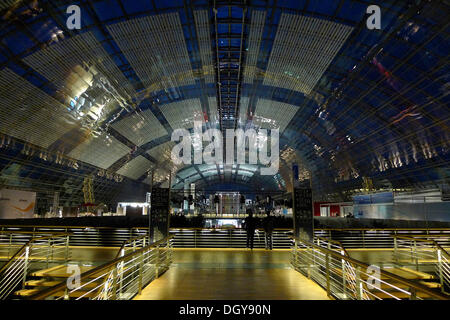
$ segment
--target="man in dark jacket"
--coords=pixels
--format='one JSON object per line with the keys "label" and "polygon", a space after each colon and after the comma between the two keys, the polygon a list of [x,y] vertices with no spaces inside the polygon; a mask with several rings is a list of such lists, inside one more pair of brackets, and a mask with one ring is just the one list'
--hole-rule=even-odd
{"label": "man in dark jacket", "polygon": [[245,219],[245,228],[247,232],[247,248],[253,249],[254,237],[254,235],[256,227],[256,221],[254,217],[253,218],[253,213],[252,209],[247,209],[247,213],[248,215]]}
{"label": "man in dark jacket", "polygon": [[265,242],[267,251],[268,250],[272,250],[273,244],[273,237],[274,223],[273,218],[270,214],[270,212],[267,212],[267,216],[264,220],[264,228],[266,240]]}

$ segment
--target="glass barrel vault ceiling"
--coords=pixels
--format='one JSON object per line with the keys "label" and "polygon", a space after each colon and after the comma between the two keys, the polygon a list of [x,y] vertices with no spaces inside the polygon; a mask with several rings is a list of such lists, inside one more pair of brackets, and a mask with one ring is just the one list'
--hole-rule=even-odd
{"label": "glass barrel vault ceiling", "polygon": [[[299,163],[301,180],[311,178],[316,194],[339,193],[361,188],[365,178],[370,178],[376,187],[439,187],[449,181],[449,51],[449,1],[282,0],[232,1],[156,0],[152,1],[98,0],[74,1],[17,0],[0,2],[0,182],[3,186],[60,192],[62,200],[78,201],[85,176],[94,175],[95,192],[101,200],[112,198],[127,183],[150,183],[149,174],[154,171],[157,183],[162,183],[172,174],[173,187],[178,188],[193,182],[203,185],[223,183],[252,185],[256,188],[282,189],[291,188],[291,162]],[[170,161],[171,135],[176,126],[192,130],[194,120],[202,121],[204,128],[236,129],[280,127],[280,171],[276,176],[261,176],[257,166],[243,165],[225,168],[219,166],[195,165],[186,168],[174,166]],[[368,30],[366,9],[371,3],[381,6],[381,30]],[[68,30],[66,8],[74,3],[81,8],[81,30]]]}

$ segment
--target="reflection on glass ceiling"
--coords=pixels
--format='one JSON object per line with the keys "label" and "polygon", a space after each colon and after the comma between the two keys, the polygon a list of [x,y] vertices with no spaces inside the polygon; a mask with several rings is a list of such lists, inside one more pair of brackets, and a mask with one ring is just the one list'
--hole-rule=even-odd
{"label": "reflection on glass ceiling", "polygon": [[[368,30],[365,23],[367,3],[355,0],[341,1],[281,1],[269,0],[262,5],[250,1],[245,9],[233,2],[216,2],[180,1],[109,0],[81,2],[82,30],[68,30],[64,22],[67,17],[66,8],[61,1],[0,1],[0,170],[20,163],[22,172],[16,175],[15,185],[23,185],[22,177],[28,177],[27,188],[42,187],[40,180],[47,180],[61,190],[77,189],[81,186],[68,187],[86,175],[102,173],[101,178],[121,173],[129,179],[145,182],[144,159],[155,161],[156,180],[165,182],[170,172],[205,184],[220,181],[248,183],[258,187],[289,188],[292,161],[299,164],[302,179],[311,179],[316,192],[338,192],[359,189],[368,177],[376,188],[413,186],[439,188],[448,181],[449,156],[450,82],[448,59],[450,51],[448,23],[449,4],[444,1],[374,1],[382,11],[382,30]],[[202,121],[206,128],[281,128],[280,147],[281,160],[279,177],[260,177],[258,171],[243,165],[234,168],[176,167],[170,162],[170,136],[175,128],[192,129],[194,120]],[[78,180],[70,174],[50,173],[53,165],[78,172]],[[106,197],[115,187],[106,182],[97,188]]]}

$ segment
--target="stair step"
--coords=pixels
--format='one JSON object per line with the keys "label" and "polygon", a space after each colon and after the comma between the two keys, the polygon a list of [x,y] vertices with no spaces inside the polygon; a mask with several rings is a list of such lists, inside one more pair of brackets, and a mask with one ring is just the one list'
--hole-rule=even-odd
{"label": "stair step", "polygon": [[27,286],[34,287],[52,287],[59,284],[62,281],[51,281],[44,279],[40,279],[38,280],[30,280],[25,282],[26,287]]}
{"label": "stair step", "polygon": [[[395,268],[385,268],[384,270],[388,272],[409,280],[424,279],[422,280],[429,279],[434,279],[433,275],[418,271],[409,268],[403,267],[397,267]],[[382,278],[384,281],[383,277]]]}
{"label": "stair step", "polygon": [[403,270],[407,272],[409,272],[417,275],[418,278],[423,279],[432,279],[436,278],[432,275],[428,273],[423,272],[409,268],[405,267],[400,267],[397,269]]}
{"label": "stair step", "polygon": [[[386,268],[383,270],[409,280],[426,279],[434,279],[434,276],[425,273],[419,274],[415,272],[410,272],[410,270],[414,271],[414,270],[406,268]],[[382,275],[381,276],[381,280],[387,281],[388,279],[391,282],[395,282],[395,280],[391,280],[388,276]],[[342,276],[342,270],[339,268],[333,268],[333,272],[334,272]],[[362,274],[361,277],[363,280],[367,280],[369,276],[366,274]]]}
{"label": "stair step", "polygon": [[44,277],[46,274],[47,273],[58,270],[66,266],[59,265],[58,266],[50,267],[52,268],[45,269],[30,273],[30,276],[39,277]]}
{"label": "stair step", "polygon": [[[399,291],[395,291],[387,293],[374,290],[371,293],[379,298],[384,300],[389,299],[396,299],[394,298],[403,299],[410,299],[410,295],[404,292]],[[431,299],[431,296],[425,293],[420,292],[415,295],[419,298],[426,299]]]}
{"label": "stair step", "polygon": [[[19,290],[14,293],[15,296],[24,297],[30,297],[37,293],[41,291],[40,289],[21,289],[23,290]],[[86,294],[86,291],[76,291],[70,294],[71,299],[72,298],[77,298],[82,296],[87,298],[91,298],[96,297],[98,293],[94,291]],[[64,295],[64,291],[59,291],[52,295],[52,296],[56,297],[60,297]]]}
{"label": "stair step", "polygon": [[[394,286],[401,289],[409,290],[409,286],[401,283],[395,282],[389,282],[389,284],[384,283],[380,283],[380,288],[386,291],[393,290],[395,289],[391,286]],[[418,281],[417,282],[417,283],[431,289],[437,289],[441,287],[441,284],[436,282]]]}
{"label": "stair step", "polygon": [[419,282],[420,284],[432,289],[437,289],[442,287],[440,283],[434,282],[421,281]]}
{"label": "stair step", "polygon": [[[434,264],[438,263],[438,260],[436,259],[419,259],[417,262],[419,264]],[[405,264],[416,264],[416,262],[416,260],[412,259],[402,259],[397,261],[400,263]]]}
{"label": "stair step", "polygon": [[[63,265],[59,265],[54,267],[34,272],[31,273],[30,276],[37,277],[42,277],[63,278],[67,278],[74,275],[72,274],[74,273],[68,273],[67,270],[67,266]],[[82,273],[83,273],[90,270],[94,268],[93,266],[79,266],[81,274]],[[94,278],[95,278],[99,276],[101,274],[94,274],[90,276]]]}
{"label": "stair step", "polygon": [[[41,279],[37,280],[30,280],[25,282],[25,285],[29,287],[46,287],[44,288],[56,286],[62,282],[60,281],[53,281],[44,279]],[[90,283],[83,286],[82,291],[85,290],[94,288],[103,283],[103,281],[95,281]]]}
{"label": "stair step", "polygon": [[26,297],[31,296],[37,293],[42,290],[36,289],[21,289],[23,290],[19,290],[14,293],[15,296]]}

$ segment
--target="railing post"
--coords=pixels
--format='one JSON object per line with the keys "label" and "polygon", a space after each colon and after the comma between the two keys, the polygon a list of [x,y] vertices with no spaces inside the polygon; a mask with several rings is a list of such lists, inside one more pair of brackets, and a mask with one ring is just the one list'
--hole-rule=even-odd
{"label": "railing post", "polygon": [[27,275],[29,260],[29,256],[30,246],[27,246],[25,250],[24,268],[23,272],[22,287],[23,289],[25,286],[25,284]]}
{"label": "railing post", "polygon": [[440,249],[437,250],[438,265],[439,281],[440,279],[441,291],[444,292],[445,292],[444,287],[443,273],[442,266],[442,254]]}
{"label": "railing post", "polygon": [[398,258],[398,245],[396,236],[394,236],[394,258],[397,262]]}
{"label": "railing post", "polygon": [[50,253],[51,247],[50,249],[51,243],[51,239],[48,239],[47,253],[46,260],[46,266],[48,269],[49,265],[49,261]]}
{"label": "railing post", "polygon": [[418,253],[417,252],[417,244],[416,240],[413,241],[414,245],[414,254],[415,258],[416,270],[419,271]]}
{"label": "railing post", "polygon": [[159,276],[160,259],[160,247],[158,244],[155,249],[156,249],[156,256],[155,273],[155,277],[158,278]]}
{"label": "railing post", "polygon": [[142,290],[143,282],[143,262],[144,252],[142,252],[139,259],[139,263],[138,280],[138,294],[141,294]]}
{"label": "railing post", "polygon": [[297,248],[298,248],[297,246],[297,242],[298,241],[294,240],[294,257],[293,261],[294,265],[294,268],[297,269],[298,261],[297,263],[298,256],[297,258],[298,253]]}
{"label": "railing post", "polygon": [[361,230],[362,236],[363,249],[364,247],[365,249],[365,230]]}
{"label": "railing post", "polygon": [[[8,261],[10,257],[10,251],[12,248],[12,236],[14,235],[10,234],[10,237],[8,251]],[[12,254],[11,255],[12,257]]]}
{"label": "railing post", "polygon": [[[124,266],[124,262],[123,259],[120,263],[119,276],[119,298],[122,294],[123,286],[123,274]],[[123,249],[122,248],[120,256],[123,257],[125,253],[125,250]]]}
{"label": "railing post", "polygon": [[67,265],[69,258],[69,236],[67,235],[66,239],[66,243],[65,258],[65,262]]}
{"label": "railing post", "polygon": [[62,299],[67,300],[71,299],[70,298],[69,295],[69,291],[67,285],[66,286],[64,292],[64,298]]}
{"label": "railing post", "polygon": [[309,252],[309,255],[310,257],[306,259],[307,269],[307,276],[310,280],[311,278],[311,267],[313,263],[313,254],[312,250],[308,245],[305,249],[305,257],[307,257]]}
{"label": "railing post", "polygon": [[357,266],[355,268],[355,280],[356,288],[357,300],[362,300],[362,284],[360,276],[360,268],[361,267]]}
{"label": "railing post", "polygon": [[[341,259],[342,275],[343,294],[343,298],[346,299],[347,297],[346,279],[346,275],[345,260],[343,259]],[[342,255],[344,256],[345,253],[342,249],[341,254]]]}
{"label": "railing post", "polygon": [[112,293],[111,300],[117,300],[117,270],[120,263],[115,265],[113,271],[112,288]]}
{"label": "railing post", "polygon": [[330,288],[330,277],[329,262],[330,258],[329,257],[329,253],[327,253],[326,256],[326,285],[327,295],[329,296],[331,295]]}
{"label": "railing post", "polygon": [[417,300],[417,293],[415,288],[410,288],[411,295],[410,296],[410,300]]}
{"label": "railing post", "polygon": [[172,252],[171,239],[168,239],[167,242],[167,253],[169,254],[168,257],[168,268],[171,265],[172,261]]}

